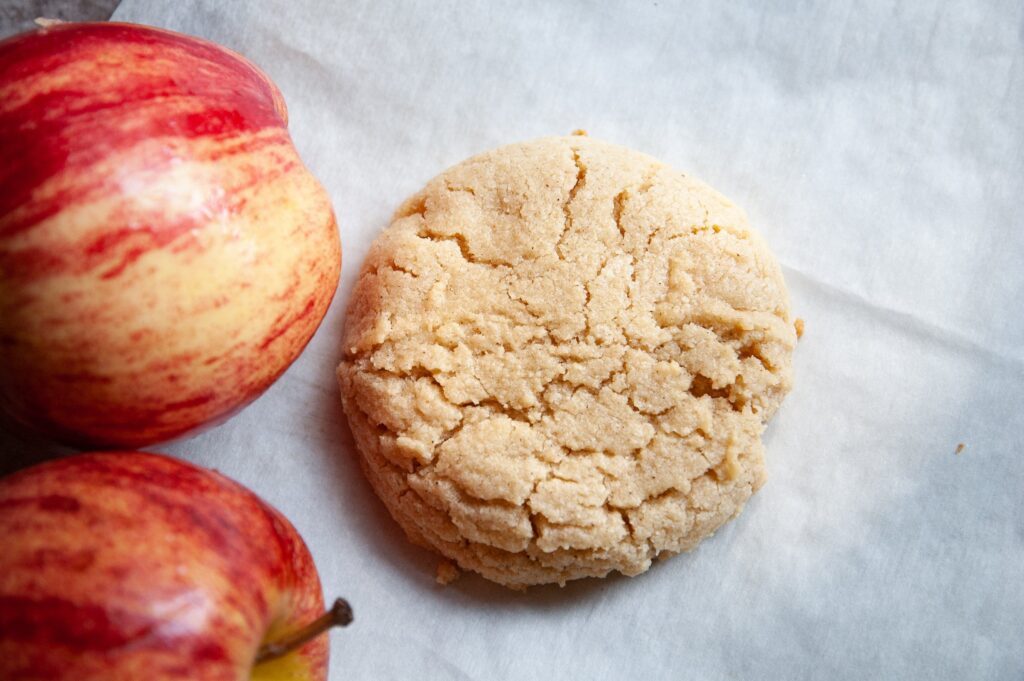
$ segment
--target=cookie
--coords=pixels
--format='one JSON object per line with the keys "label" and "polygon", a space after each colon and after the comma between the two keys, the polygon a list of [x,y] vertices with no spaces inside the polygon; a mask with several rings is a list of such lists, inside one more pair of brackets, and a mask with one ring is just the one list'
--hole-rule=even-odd
{"label": "cookie", "polygon": [[410,539],[493,581],[515,588],[620,572],[630,576],[644,572],[655,557],[691,549],[736,514],[766,479],[761,432],[791,387],[791,360],[796,334],[779,265],[737,207],[706,185],[640,153],[582,136],[549,138],[503,147],[467,160],[440,175],[404,204],[370,249],[350,302],[338,375],[343,402],[367,478]]}

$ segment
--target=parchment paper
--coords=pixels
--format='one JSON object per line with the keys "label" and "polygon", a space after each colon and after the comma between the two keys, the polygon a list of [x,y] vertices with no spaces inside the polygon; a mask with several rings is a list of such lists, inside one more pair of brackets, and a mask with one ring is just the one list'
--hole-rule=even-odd
{"label": "parchment paper", "polygon": [[[224,426],[162,449],[220,470],[256,490],[293,520],[316,557],[327,594],[351,598],[356,625],[332,635],[332,679],[1014,679],[1024,679],[1024,319],[1024,4],[1004,2],[688,3],[457,2],[125,0],[114,19],[149,23],[214,39],[247,55],[273,76],[288,99],[293,137],[304,159],[329,190],[340,219],[345,261],[341,285],[327,319],[304,355],[266,395]],[[745,208],[783,264],[796,312],[808,325],[796,354],[796,387],[766,434],[770,480],[739,518],[691,553],[660,563],[642,577],[591,580],[516,594],[469,575],[446,589],[433,583],[435,557],[409,545],[362,479],[333,379],[345,306],[366,249],[400,201],[443,168],[492,146],[577,129],[654,155],[707,181]]]}

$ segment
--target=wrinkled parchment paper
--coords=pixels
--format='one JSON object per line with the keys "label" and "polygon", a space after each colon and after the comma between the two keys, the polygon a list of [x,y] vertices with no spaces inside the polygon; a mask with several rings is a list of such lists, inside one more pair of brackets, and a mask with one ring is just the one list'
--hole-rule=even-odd
{"label": "wrinkled parchment paper", "polygon": [[[148,23],[211,38],[248,55],[275,79],[287,98],[296,146],[333,197],[341,225],[345,261],[341,285],[327,319],[305,354],[265,396],[224,426],[162,449],[220,470],[253,488],[291,518],[314,552],[327,594],[351,598],[356,625],[332,635],[332,679],[864,679],[1024,679],[1024,127],[1024,6],[1018,1],[800,3],[798,9],[766,8],[767,3],[519,3],[327,1],[125,0],[113,18]],[[400,201],[443,168],[492,146],[576,129],[647,152],[704,179],[743,206],[782,262],[796,312],[808,325],[796,355],[796,388],[766,433],[770,480],[741,516],[692,553],[659,563],[643,577],[591,580],[515,594],[471,576],[443,589],[433,582],[435,557],[406,543],[358,470],[334,381],[345,304],[368,246]],[[27,463],[42,447],[20,442]]]}

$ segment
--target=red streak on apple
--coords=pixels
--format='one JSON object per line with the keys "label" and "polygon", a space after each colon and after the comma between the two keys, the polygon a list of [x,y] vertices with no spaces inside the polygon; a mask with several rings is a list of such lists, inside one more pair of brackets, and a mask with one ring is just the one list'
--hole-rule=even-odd
{"label": "red streak on apple", "polygon": [[[260,642],[271,627],[294,631],[321,614],[323,605],[318,575],[306,546],[285,518],[246,489],[216,473],[160,455],[137,453],[96,453],[48,462],[0,480],[0,532],[5,546],[0,555],[0,679],[39,678],[111,681],[172,678],[246,680]],[[323,636],[298,651],[311,679],[326,679],[327,641]]]}
{"label": "red streak on apple", "polygon": [[318,327],[333,296],[342,262],[337,227],[328,196],[298,158],[289,136],[284,98],[267,76],[241,56],[206,41],[144,26],[105,23],[60,25],[0,42],[0,327],[0,406],[20,422],[70,444],[133,447],[169,439],[227,418],[265,390],[294,361]]}
{"label": "red streak on apple", "polygon": [[[173,33],[120,24],[99,23],[75,25],[70,29],[50,29],[12,38],[0,47],[0,79],[5,91],[32,83],[38,74],[55,72],[92,55],[97,57],[97,66],[121,71],[121,77],[104,78],[100,89],[94,80],[78,82],[0,100],[0,145],[9,159],[0,170],[0,185],[6,189],[0,197],[0,214],[6,214],[25,203],[41,183],[58,173],[84,170],[97,160],[154,137],[180,137],[221,136],[286,126],[286,113],[280,93],[264,75],[246,61],[217,46]],[[64,194],[36,204],[31,214],[3,226],[4,235],[33,226],[41,217],[61,210],[74,197]],[[167,60],[174,68],[122,71],[132,58]],[[140,108],[167,104],[165,115],[139,117]],[[100,186],[105,179],[98,177],[92,183],[74,186],[75,198]],[[177,107],[174,101],[192,97],[191,103]],[[107,51],[114,45],[119,52]]]}
{"label": "red streak on apple", "polygon": [[138,616],[133,613],[112,611],[95,604],[77,604],[64,599],[51,597],[33,598],[14,596],[0,596],[0,635],[6,640],[56,646],[72,649],[80,653],[86,651],[104,651],[123,647],[129,643],[149,635],[155,625],[151,618]]}
{"label": "red streak on apple", "polygon": [[35,497],[25,497],[14,499],[0,499],[0,509],[17,505],[22,506],[27,505],[34,506],[43,511],[51,511],[69,513],[79,510],[80,504],[77,499],[55,494]]}

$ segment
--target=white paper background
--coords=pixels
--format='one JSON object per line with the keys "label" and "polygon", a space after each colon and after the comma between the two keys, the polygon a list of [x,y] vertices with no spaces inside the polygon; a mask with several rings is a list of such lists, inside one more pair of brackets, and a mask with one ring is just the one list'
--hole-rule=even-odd
{"label": "white paper background", "polygon": [[[792,9],[766,8],[761,2],[676,4],[492,3],[279,2],[126,0],[114,19],[151,23],[213,39],[248,55],[277,81],[288,101],[295,144],[333,198],[342,227],[345,261],[341,286],[325,323],[300,361],[260,400],[223,427],[163,449],[221,470],[250,486],[292,518],[316,556],[327,595],[345,594],[355,606],[356,624],[332,636],[332,679],[692,678],[697,679],[1024,679],[1024,319],[1024,6],[1018,1],[802,3]],[[444,589],[433,584],[434,557],[408,545],[360,475],[333,381],[345,304],[368,245],[400,201],[444,167],[492,146],[583,127],[593,136],[641,149],[701,177],[742,205],[782,261],[796,311],[808,324],[796,356],[797,386],[766,434],[770,481],[741,516],[694,552],[659,564],[642,577],[587,581],[515,594],[471,576]],[[27,463],[44,448],[8,438],[5,446]]]}

